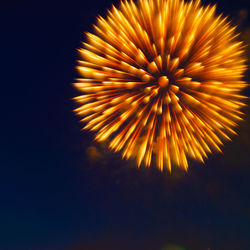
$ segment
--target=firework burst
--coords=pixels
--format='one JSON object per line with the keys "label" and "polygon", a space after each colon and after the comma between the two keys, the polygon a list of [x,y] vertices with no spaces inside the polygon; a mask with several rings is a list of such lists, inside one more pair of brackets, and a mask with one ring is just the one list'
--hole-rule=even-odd
{"label": "firework burst", "polygon": [[94,27],[95,33],[87,33],[87,41],[79,51],[82,58],[79,62],[78,69],[82,77],[73,85],[84,94],[74,99],[81,105],[74,111],[84,119],[80,120],[86,124],[84,128],[95,132],[97,141],[108,140],[110,150],[121,151],[124,158],[136,157],[139,167],[143,161],[146,166],[150,166],[152,156],[156,158],[158,169],[166,168],[170,170],[172,164],[188,169],[188,157],[201,161],[212,151],[220,151],[224,140],[230,140],[230,135],[235,134],[234,128],[243,115],[240,109],[244,104],[240,93],[246,84],[242,79],[246,67],[242,42],[237,41],[238,35],[225,17],[215,15],[215,6],[202,7],[199,1],[192,1],[187,3],[181,0],[141,0],[136,4],[130,1],[121,2],[119,9],[113,7],[108,13],[106,19],[98,17],[97,23]]}

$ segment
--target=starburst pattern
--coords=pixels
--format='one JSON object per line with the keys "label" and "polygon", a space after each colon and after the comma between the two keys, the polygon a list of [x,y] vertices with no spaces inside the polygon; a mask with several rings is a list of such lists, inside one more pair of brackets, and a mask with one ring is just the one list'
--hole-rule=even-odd
{"label": "starburst pattern", "polygon": [[144,160],[145,166],[150,166],[152,156],[156,158],[158,169],[166,168],[170,170],[172,163],[187,170],[188,166],[187,157],[202,161],[213,151],[220,151],[224,140],[230,140],[230,136],[235,133],[234,128],[243,115],[240,109],[244,104],[244,97],[240,93],[246,85],[242,78],[246,69],[245,60],[243,56],[244,48],[243,44],[237,40],[238,34],[225,17],[215,15],[216,6],[202,7],[199,1],[192,1],[187,3],[181,0],[141,0],[136,4],[132,1],[121,2],[119,9],[113,7],[108,13],[106,19],[98,17],[97,23],[94,27],[95,32],[86,34],[88,40],[80,50],[80,54],[83,59],[79,61],[78,69],[83,78],[77,79],[76,88],[84,94],[76,97],[75,101],[81,104],[75,111],[78,115],[83,116],[84,128],[95,132],[97,141],[108,140],[109,148],[115,151],[121,151],[124,158],[136,157],[139,167]]}

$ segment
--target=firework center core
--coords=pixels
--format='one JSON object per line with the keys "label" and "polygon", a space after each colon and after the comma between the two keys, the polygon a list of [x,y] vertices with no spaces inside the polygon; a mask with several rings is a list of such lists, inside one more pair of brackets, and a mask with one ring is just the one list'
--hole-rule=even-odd
{"label": "firework center core", "polygon": [[159,86],[163,88],[167,87],[169,83],[169,78],[168,80],[167,76],[161,76],[160,78],[159,76],[158,82]]}

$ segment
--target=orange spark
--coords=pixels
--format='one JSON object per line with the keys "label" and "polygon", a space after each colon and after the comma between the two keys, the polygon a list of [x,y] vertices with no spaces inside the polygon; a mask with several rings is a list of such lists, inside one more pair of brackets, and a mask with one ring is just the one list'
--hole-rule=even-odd
{"label": "orange spark", "polygon": [[106,19],[98,17],[94,34],[87,33],[87,42],[83,44],[84,48],[79,50],[81,58],[77,67],[82,78],[78,79],[74,86],[84,94],[74,99],[80,105],[75,111],[78,115],[83,116],[84,129],[95,131],[95,140],[100,141],[108,140],[110,150],[121,151],[124,158],[136,157],[139,167],[143,161],[148,168],[154,155],[158,166],[161,171],[165,168],[170,171],[173,164],[187,170],[189,157],[202,162],[212,150],[221,152],[221,148],[224,140],[230,140],[230,135],[235,133],[234,129],[243,114],[240,110],[244,104],[244,97],[240,94],[247,84],[242,80],[246,68],[246,60],[243,55],[245,46],[237,40],[238,34],[225,17],[215,15],[215,6],[202,7],[199,1],[185,2],[181,0],[139,0],[137,4],[126,0],[121,3],[119,8],[113,7],[108,13]]}

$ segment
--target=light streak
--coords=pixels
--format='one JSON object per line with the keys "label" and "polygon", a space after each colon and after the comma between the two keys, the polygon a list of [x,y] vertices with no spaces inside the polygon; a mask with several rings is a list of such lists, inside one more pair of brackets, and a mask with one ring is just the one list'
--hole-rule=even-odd
{"label": "light streak", "polygon": [[106,19],[98,16],[94,34],[86,33],[87,41],[79,51],[81,58],[77,67],[81,76],[74,85],[83,94],[74,100],[81,105],[74,112],[83,117],[84,129],[95,131],[95,140],[100,141],[108,140],[110,150],[121,151],[124,158],[136,157],[139,167],[143,162],[148,168],[151,164],[153,154],[161,171],[165,168],[170,171],[173,164],[188,170],[188,158],[192,158],[202,162],[212,150],[221,152],[222,141],[229,140],[231,135],[235,133],[234,129],[242,118],[241,108],[244,104],[245,97],[240,94],[247,84],[242,79],[247,66],[244,56],[244,45],[237,40],[238,35],[227,19],[215,14],[215,6],[202,7],[199,1],[185,2],[181,0],[141,0],[136,4],[131,1],[122,1],[119,8],[113,7],[108,13]]}

